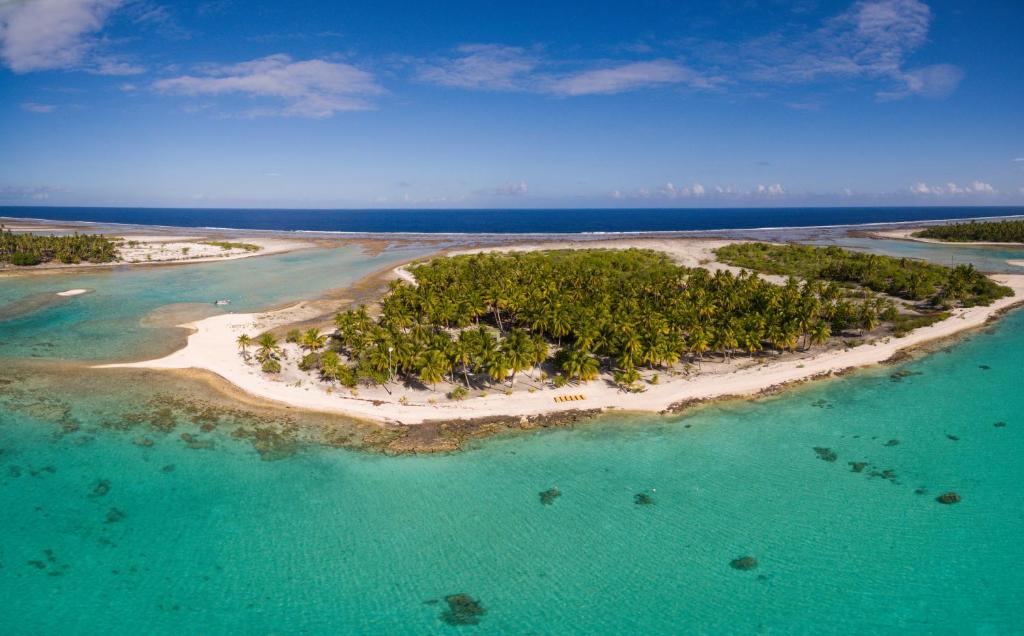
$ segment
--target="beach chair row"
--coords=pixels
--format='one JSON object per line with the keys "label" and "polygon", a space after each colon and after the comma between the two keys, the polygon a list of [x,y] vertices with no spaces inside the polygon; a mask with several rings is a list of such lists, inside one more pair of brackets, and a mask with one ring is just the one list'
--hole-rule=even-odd
{"label": "beach chair row", "polygon": [[556,396],[553,398],[555,402],[560,402],[575,401],[584,400],[587,398],[583,395],[577,395],[564,395]]}

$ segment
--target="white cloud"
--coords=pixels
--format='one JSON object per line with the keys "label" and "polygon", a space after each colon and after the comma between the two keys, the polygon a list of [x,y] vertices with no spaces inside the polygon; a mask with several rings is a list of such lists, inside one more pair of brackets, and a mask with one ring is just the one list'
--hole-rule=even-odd
{"label": "white cloud", "polygon": [[780,183],[766,185],[759,184],[756,189],[756,193],[760,195],[777,196],[785,194],[786,192],[784,188]]}
{"label": "white cloud", "polygon": [[57,107],[51,104],[46,104],[31,102],[24,102],[20,104],[21,109],[33,113],[50,113],[55,111]]}
{"label": "white cloud", "polygon": [[911,192],[918,195],[947,196],[972,195],[993,195],[999,193],[991,184],[978,180],[976,180],[965,186],[961,186],[953,182],[948,182],[943,185],[930,185],[924,182],[917,182],[911,186]]}
{"label": "white cloud", "polygon": [[584,68],[569,71],[563,70],[569,63],[543,57],[539,50],[493,44],[473,44],[457,47],[454,56],[421,64],[418,73],[419,80],[444,86],[475,90],[536,92],[564,96],[614,94],[644,88],[673,85],[687,85],[694,88],[711,88],[721,80],[709,77],[669,59],[614,63],[587,63]]}
{"label": "white cloud", "polygon": [[658,191],[659,196],[669,199],[673,199],[695,197],[699,197],[704,195],[706,191],[703,185],[699,183],[695,183],[691,186],[676,187],[672,182],[668,182],[660,187]]}
{"label": "white cloud", "polygon": [[106,65],[96,62],[93,56],[98,45],[97,34],[110,14],[122,4],[122,0],[34,0],[25,2],[6,2],[0,6],[0,60],[16,73],[56,69],[82,68],[105,74],[104,68],[122,71],[126,69],[108,58]]}
{"label": "white cloud", "polygon": [[153,87],[159,92],[192,96],[240,94],[250,98],[268,98],[285,102],[283,107],[257,107],[246,112],[251,116],[264,116],[273,115],[318,118],[326,118],[343,111],[365,110],[373,107],[369,97],[382,94],[384,90],[377,84],[371,74],[348,64],[318,59],[295,61],[288,55],[276,54],[243,63],[205,67],[201,75],[186,75],[154,82]]}
{"label": "white cloud", "polygon": [[685,84],[695,88],[711,88],[715,81],[705,77],[695,71],[670,60],[660,59],[651,61],[627,63],[570,74],[551,81],[546,84],[546,91],[560,95],[571,96],[598,94],[613,94],[661,85]]}
{"label": "white cloud", "polygon": [[526,90],[529,83],[529,74],[539,65],[539,58],[522,48],[492,44],[469,44],[461,46],[456,49],[457,56],[429,65],[425,65],[420,69],[419,78],[424,81],[456,88],[503,91]]}
{"label": "white cloud", "polygon": [[1011,160],[1011,161],[1015,163],[1024,163],[1024,157],[1017,157]]}
{"label": "white cloud", "polygon": [[483,190],[478,190],[475,194],[487,196],[523,196],[528,194],[529,189],[526,180],[520,180],[519,182],[509,183],[494,188]]}

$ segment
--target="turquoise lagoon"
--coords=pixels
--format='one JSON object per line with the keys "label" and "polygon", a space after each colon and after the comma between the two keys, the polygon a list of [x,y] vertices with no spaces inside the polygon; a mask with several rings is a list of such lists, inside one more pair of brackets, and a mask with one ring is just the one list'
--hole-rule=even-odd
{"label": "turquoise lagoon", "polygon": [[1002,246],[957,246],[901,240],[844,237],[839,239],[811,241],[811,243],[821,245],[837,245],[844,248],[866,251],[891,256],[921,259],[947,266],[970,263],[982,271],[993,273],[1009,273],[1024,274],[1024,266],[1007,264],[1007,260],[1024,260],[1024,247]]}
{"label": "turquoise lagoon", "polygon": [[[54,293],[73,288],[87,288],[91,293],[65,298],[38,311],[21,314],[0,322],[0,356],[98,360],[139,359],[163,355],[183,344],[182,332],[173,325],[227,311],[256,311],[275,305],[315,297],[344,286],[392,262],[424,255],[430,250],[414,247],[396,248],[370,258],[355,246],[335,249],[310,249],[284,254],[222,262],[141,268],[121,267],[74,275],[40,275],[0,279],[0,318],[7,307],[16,312],[20,304],[39,297],[55,300]],[[224,298],[233,301],[228,307],[214,307],[213,301]]]}
{"label": "turquoise lagoon", "polygon": [[[1019,633],[1024,630],[1024,487],[1024,311],[918,359],[796,389],[772,398],[726,404],[671,418],[610,417],[568,430],[512,435],[481,441],[463,453],[439,456],[388,457],[309,444],[277,461],[268,461],[224,427],[202,435],[207,447],[185,444],[178,433],[195,427],[185,420],[173,432],[108,425],[126,411],[144,412],[151,394],[203,395],[203,386],[170,376],[88,373],[50,356],[25,360],[36,319],[64,357],[93,359],[133,353],[142,338],[130,329],[107,336],[87,318],[86,306],[68,304],[19,318],[0,375],[0,625],[11,634],[432,633],[588,634],[656,633]],[[469,594],[487,609],[475,625],[453,625],[445,620],[445,595]],[[297,287],[253,285],[254,303],[278,303],[302,291]],[[187,285],[190,268],[146,272],[161,291]],[[748,554],[758,559],[756,570],[736,570],[729,561]],[[961,493],[963,502],[947,507],[934,500],[948,489]],[[137,317],[158,307],[156,302],[117,310]],[[556,485],[562,495],[542,506],[538,493]],[[104,288],[77,279],[56,286]],[[650,495],[653,505],[635,504],[638,493]],[[168,290],[163,302],[182,302]],[[140,447],[140,431],[154,444]],[[66,324],[72,335],[51,333]],[[81,342],[90,333],[102,343]]]}

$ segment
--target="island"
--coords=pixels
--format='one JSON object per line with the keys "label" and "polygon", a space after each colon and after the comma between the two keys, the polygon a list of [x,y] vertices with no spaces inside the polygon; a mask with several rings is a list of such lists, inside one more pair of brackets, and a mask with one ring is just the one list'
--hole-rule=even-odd
{"label": "island", "polygon": [[[242,258],[250,256],[280,253],[310,246],[312,242],[287,239],[263,237],[228,238],[212,235],[180,236],[168,234],[120,235],[109,233],[80,233],[76,228],[68,233],[65,228],[21,221],[18,225],[8,226],[0,222],[0,270],[59,269],[122,265],[195,263]],[[53,230],[63,230],[64,234],[55,234]]]}
{"label": "island", "polygon": [[912,233],[912,238],[930,239],[945,242],[973,243],[978,242],[996,244],[1024,244],[1024,220],[1004,220],[989,222],[972,222],[930,226]]}
{"label": "island", "polygon": [[224,314],[186,325],[193,332],[185,348],[162,359],[111,366],[206,370],[255,396],[295,407],[403,426],[495,419],[531,426],[550,417],[587,416],[606,411],[672,412],[717,398],[749,396],[890,359],[903,350],[978,326],[1021,300],[1024,276],[987,277],[968,265],[950,268],[912,260],[817,247],[695,239],[640,239],[503,246],[444,253],[395,268],[380,300],[323,317],[312,302],[260,314]]}
{"label": "island", "polygon": [[1009,246],[1018,247],[1024,244],[1024,219],[1004,219],[989,221],[973,221],[894,229],[866,231],[859,233],[873,238],[894,239],[927,243],[935,243],[988,246]]}

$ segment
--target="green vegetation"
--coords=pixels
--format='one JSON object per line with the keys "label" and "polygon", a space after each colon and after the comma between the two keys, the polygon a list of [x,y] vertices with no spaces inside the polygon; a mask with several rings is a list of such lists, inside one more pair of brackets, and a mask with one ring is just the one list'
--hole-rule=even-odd
{"label": "green vegetation", "polygon": [[916,232],[911,236],[917,237],[956,242],[989,242],[1012,243],[1024,243],[1024,220],[1006,220],[991,222],[972,222],[932,226]]}
{"label": "green vegetation", "polygon": [[930,325],[945,319],[950,316],[949,312],[942,311],[924,315],[900,314],[895,317],[891,322],[891,326],[893,331],[893,335],[897,337],[902,337],[916,329]]}
{"label": "green vegetation", "polygon": [[9,263],[19,266],[32,266],[55,260],[69,265],[82,262],[103,263],[118,260],[118,251],[116,242],[103,235],[76,234],[64,236],[48,236],[26,233],[13,233],[0,224],[0,263]]}
{"label": "green vegetation", "polygon": [[223,241],[205,241],[204,244],[220,247],[222,250],[227,251],[234,249],[241,249],[245,251],[252,252],[258,251],[262,248],[258,245],[247,243]]}
{"label": "green vegetation", "polygon": [[[439,258],[411,268],[418,285],[393,280],[375,319],[364,306],[335,316],[336,330],[319,360],[320,376],[352,386],[356,381],[382,385],[398,381],[433,387],[443,380],[472,389],[505,382],[509,388],[525,375],[531,385],[542,380],[532,377],[536,367],[545,367],[554,386],[595,379],[603,371],[611,371],[623,390],[638,390],[638,367],[671,369],[679,365],[700,364],[708,354],[752,356],[765,350],[780,351],[825,344],[831,336],[852,329],[868,332],[880,325],[882,315],[896,315],[891,301],[863,291],[852,298],[835,283],[789,281],[784,285],[774,285],[754,275],[678,267],[659,251],[635,250],[582,250],[484,254]],[[294,338],[313,353],[322,342],[308,333]],[[465,394],[452,390],[451,399],[460,399]],[[331,354],[331,370],[324,361]],[[305,366],[316,366],[312,357]]]}
{"label": "green vegetation", "polygon": [[836,247],[815,247],[803,245],[777,245],[762,243],[729,244],[717,250],[716,254],[721,262],[762,272],[798,277],[809,280],[823,280],[855,284],[869,290],[916,301],[927,300],[936,307],[949,307],[959,302],[964,306],[987,305],[995,300],[1012,294],[1012,290],[996,283],[969,265],[959,265],[952,268],[911,259],[847,251]]}

